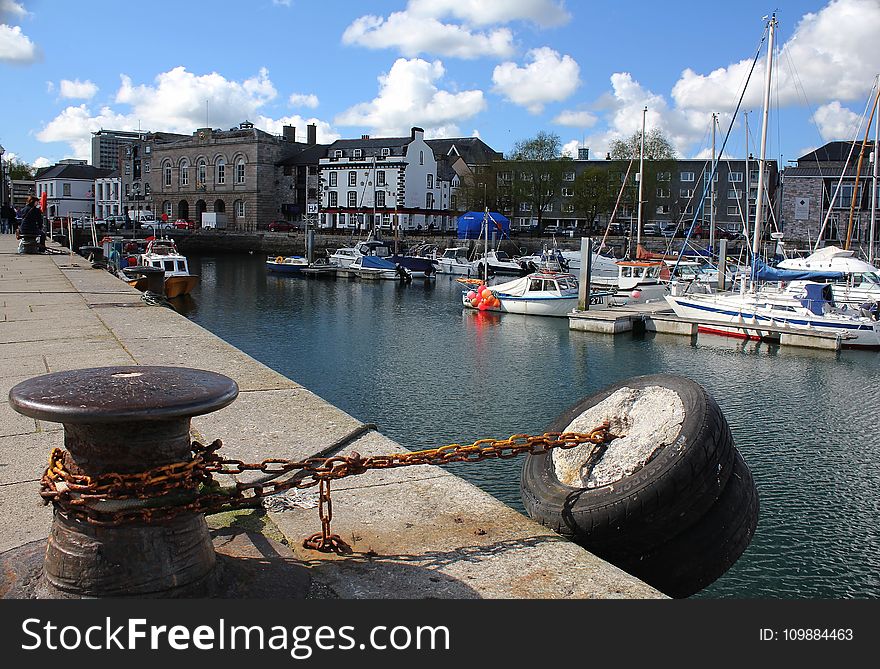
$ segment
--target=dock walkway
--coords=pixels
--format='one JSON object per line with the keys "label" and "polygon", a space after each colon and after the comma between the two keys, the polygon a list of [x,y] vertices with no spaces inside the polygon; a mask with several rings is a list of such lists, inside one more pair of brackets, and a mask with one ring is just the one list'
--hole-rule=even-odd
{"label": "dock walkway", "polygon": [[[471,484],[439,467],[424,466],[371,472],[333,484],[333,529],[355,550],[352,556],[325,555],[300,548],[302,538],[320,529],[316,508],[291,507],[267,514],[309,571],[321,597],[361,598],[663,598],[659,592],[532,521]],[[221,411],[193,419],[194,438],[203,441],[223,439],[222,455],[255,462],[270,457],[298,459],[326,452],[337,442],[364,425],[287,377],[271,369],[172,310],[143,303],[141,294],[104,270],[94,269],[78,255],[17,255],[14,237],[3,234],[0,238],[0,390],[5,398],[15,384],[48,372],[118,365],[162,365],[192,367],[223,373],[236,381],[241,391],[237,400]],[[50,449],[63,446],[62,425],[25,418],[4,402],[0,408],[0,504],[4,510],[0,533],[0,552],[48,536],[52,508],[43,506],[37,491]],[[368,430],[342,450],[368,455],[406,450],[377,431]]]}

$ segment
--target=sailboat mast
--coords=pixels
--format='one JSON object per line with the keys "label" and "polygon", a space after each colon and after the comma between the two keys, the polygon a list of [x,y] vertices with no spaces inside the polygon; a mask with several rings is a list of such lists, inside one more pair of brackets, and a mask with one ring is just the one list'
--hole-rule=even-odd
{"label": "sailboat mast", "polygon": [[710,186],[710,215],[709,238],[709,245],[714,254],[715,238],[715,176],[717,175],[716,160],[716,134],[717,114],[713,113],[712,116],[712,166]]}
{"label": "sailboat mast", "polygon": [[[871,199],[871,212],[869,236],[869,247],[868,260],[872,265],[874,261],[874,250],[877,201],[878,177],[878,161],[880,161],[880,153],[878,153],[878,137],[880,137],[880,114],[875,115],[875,133],[873,163],[873,179]],[[878,76],[878,95],[880,95],[880,76]]]}
{"label": "sailboat mast", "polygon": [[749,141],[748,112],[744,112],[745,146],[745,208],[743,217],[744,227],[743,231],[745,239],[748,239],[749,233],[748,218],[749,208],[750,188]]}
{"label": "sailboat mast", "polygon": [[484,261],[483,265],[484,275],[483,279],[485,284],[488,284],[488,239],[489,235],[488,222],[488,208],[486,205],[484,212],[484,217],[483,221],[485,233],[484,238]]}
{"label": "sailboat mast", "polygon": [[769,20],[769,29],[767,59],[765,77],[765,85],[763,101],[761,138],[760,145],[760,154],[758,164],[759,172],[757,186],[756,208],[753,239],[753,252],[752,275],[753,281],[757,264],[756,259],[760,256],[762,233],[762,227],[763,215],[766,148],[769,112],[775,28],[777,23],[774,13]]}
{"label": "sailboat mast", "polygon": [[636,238],[637,246],[641,241],[642,220],[643,198],[644,168],[644,157],[645,135],[646,117],[647,107],[643,108],[643,118],[640,142],[639,184],[638,193],[638,202],[637,221]]}

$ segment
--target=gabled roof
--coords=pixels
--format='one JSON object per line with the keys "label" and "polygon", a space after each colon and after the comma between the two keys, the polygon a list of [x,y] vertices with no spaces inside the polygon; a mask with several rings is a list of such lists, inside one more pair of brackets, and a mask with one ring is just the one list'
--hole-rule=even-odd
{"label": "gabled roof", "polygon": [[495,151],[479,138],[475,137],[467,137],[463,138],[450,138],[425,140],[427,144],[431,147],[437,157],[457,155],[463,158],[468,165],[487,165],[494,161],[503,159],[503,153]]}
{"label": "gabled roof", "polygon": [[[817,149],[797,159],[798,163],[806,162],[809,163],[834,161],[832,162],[845,162],[850,153],[853,144],[860,144],[859,142],[845,141],[832,141]],[[858,155],[859,148],[857,145],[853,151],[853,156]]]}
{"label": "gabled roof", "polygon": [[303,149],[284,159],[275,163],[282,166],[305,165],[317,165],[320,159],[326,157],[329,145],[316,144],[312,145],[307,145],[303,144]]}
{"label": "gabled roof", "polygon": [[95,167],[91,165],[73,164],[57,164],[39,171],[35,177],[35,181],[41,180],[58,179],[83,180],[95,181],[95,179],[104,177],[115,171],[112,169]]}

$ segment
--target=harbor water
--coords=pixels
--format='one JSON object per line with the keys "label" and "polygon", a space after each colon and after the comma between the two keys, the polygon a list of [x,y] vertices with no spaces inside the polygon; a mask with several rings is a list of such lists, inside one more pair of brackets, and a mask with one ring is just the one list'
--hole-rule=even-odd
{"label": "harbor water", "polygon": [[[194,321],[361,420],[376,423],[382,432],[412,450],[519,433],[540,433],[553,418],[581,398],[621,378],[661,372],[684,375],[703,385],[720,405],[732,429],[736,444],[754,474],[761,505],[757,532],[749,548],[730,571],[696,597],[719,598],[791,598],[832,599],[880,597],[880,446],[878,438],[880,353],[811,351],[705,335],[695,341],[682,336],[626,333],[615,336],[569,331],[567,319],[501,315],[462,309],[460,285],[447,276],[403,286],[391,281],[315,280],[269,274],[260,255],[190,256],[191,270],[202,276],[199,288],[178,308]],[[450,466],[457,473],[521,512],[519,478],[522,458]]]}

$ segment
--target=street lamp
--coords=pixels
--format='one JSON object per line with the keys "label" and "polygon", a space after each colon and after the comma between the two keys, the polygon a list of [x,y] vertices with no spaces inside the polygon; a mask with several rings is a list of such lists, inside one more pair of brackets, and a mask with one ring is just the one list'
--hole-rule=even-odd
{"label": "street lamp", "polygon": [[135,217],[132,217],[132,232],[134,233],[137,228],[136,217],[139,216],[139,212],[140,208],[138,204],[142,197],[143,197],[140,192],[140,185],[138,182],[134,182],[131,187],[131,199],[134,203]]}

